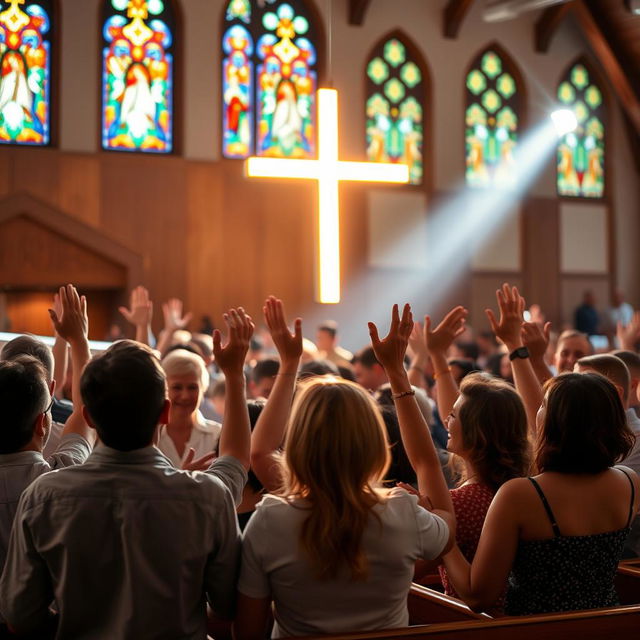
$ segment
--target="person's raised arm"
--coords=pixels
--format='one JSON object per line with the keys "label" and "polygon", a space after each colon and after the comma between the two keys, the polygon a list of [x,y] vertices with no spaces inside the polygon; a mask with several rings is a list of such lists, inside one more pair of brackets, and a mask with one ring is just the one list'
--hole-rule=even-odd
{"label": "person's raised arm", "polygon": [[260,415],[252,435],[251,452],[251,464],[254,474],[268,491],[273,491],[280,485],[281,479],[278,466],[275,462],[274,455],[281,447],[292,404],[298,369],[302,352],[302,325],[300,317],[295,320],[293,333],[288,329],[283,303],[271,295],[266,301],[263,309],[266,323],[280,358],[280,367],[266,405]]}
{"label": "person's raised arm", "polygon": [[459,393],[457,385],[448,364],[446,354],[453,341],[464,331],[468,311],[463,306],[458,306],[451,310],[434,330],[431,329],[431,320],[429,316],[425,316],[425,323],[424,332],[427,349],[431,357],[436,383],[437,405],[441,420],[444,422],[452,410]]}
{"label": "person's raised arm", "polygon": [[[54,396],[59,399],[64,398],[64,388],[67,376],[68,362],[68,344],[57,332],[54,326],[54,344],[52,348],[52,352],[54,360],[54,365],[53,378],[56,382],[56,386],[54,392]],[[54,293],[53,307],[56,314],[59,318],[62,318],[63,312],[59,293]]]}
{"label": "person's raised arm", "polygon": [[83,436],[91,445],[95,440],[95,431],[88,426],[82,414],[82,401],[80,389],[80,382],[83,370],[91,358],[88,340],[88,324],[87,305],[85,296],[79,296],[75,287],[69,284],[60,288],[59,293],[62,311],[62,317],[53,309],[48,309],[55,331],[70,345],[72,366],[72,383],[73,413],[68,419],[62,432],[62,436],[72,433]]}
{"label": "person's raised arm", "polygon": [[191,311],[183,315],[183,303],[180,299],[172,298],[162,305],[164,321],[164,327],[159,336],[156,348],[163,358],[170,346],[174,335],[177,330],[186,328],[192,317]]}
{"label": "person's raised arm", "polygon": [[119,311],[127,321],[135,327],[136,331],[135,341],[150,346],[151,323],[153,315],[153,304],[149,297],[149,293],[147,289],[140,285],[133,289],[130,296],[130,308],[124,307],[119,307]]}
{"label": "person's raised arm", "polygon": [[420,323],[416,322],[409,338],[409,348],[412,353],[412,357],[408,372],[408,377],[411,384],[421,389],[425,389],[425,376],[427,368],[429,364],[429,355],[423,330]]}
{"label": "person's raised arm", "polygon": [[530,361],[537,378],[541,385],[554,376],[547,365],[544,358],[549,344],[550,337],[551,323],[547,322],[542,326],[535,322],[524,322],[522,325],[522,335],[523,345],[528,349]]}
{"label": "person's raised arm", "polygon": [[502,340],[509,351],[516,389],[522,398],[526,411],[530,434],[535,440],[536,429],[536,416],[543,399],[542,389],[531,364],[528,351],[524,346],[522,336],[523,313],[525,308],[524,298],[519,294],[517,287],[510,287],[506,282],[496,293],[497,300],[500,311],[500,318],[498,322],[491,308],[486,310],[492,329],[498,338]]}
{"label": "person's raised arm", "polygon": [[[380,340],[376,324],[368,322],[372,346],[378,360],[384,368],[390,383],[399,423],[402,441],[410,461],[417,475],[419,492],[428,498],[432,505],[435,513],[445,519],[452,533],[455,526],[453,506],[436,450],[431,437],[429,428],[417,403],[404,366],[404,359],[410,334],[414,325],[410,307],[407,303],[400,318],[398,306],[394,304],[389,334]],[[454,540],[451,534],[450,543]]]}
{"label": "person's raised arm", "polygon": [[244,363],[254,329],[254,325],[250,316],[246,314],[243,308],[231,309],[224,317],[228,332],[227,344],[223,345],[220,330],[215,330],[213,336],[215,360],[224,374],[226,383],[224,416],[219,445],[219,456],[234,456],[248,471],[250,464],[250,448],[251,432],[245,390]]}

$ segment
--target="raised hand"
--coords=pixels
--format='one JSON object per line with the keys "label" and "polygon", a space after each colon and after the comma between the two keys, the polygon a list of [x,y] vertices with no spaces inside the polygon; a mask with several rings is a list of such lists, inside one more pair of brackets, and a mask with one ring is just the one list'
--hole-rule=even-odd
{"label": "raised hand", "polygon": [[149,292],[144,286],[137,286],[131,291],[130,298],[130,308],[124,307],[119,307],[119,311],[129,323],[137,327],[144,326],[145,328],[151,324],[153,313],[153,304],[149,297]]}
{"label": "raised hand", "polygon": [[617,329],[616,333],[619,343],[619,348],[625,350],[635,351],[636,345],[640,340],[640,311],[635,311],[631,321],[625,328],[620,321],[617,325]]}
{"label": "raised hand", "polygon": [[522,334],[523,314],[525,307],[525,302],[523,297],[519,293],[517,287],[510,287],[506,282],[502,287],[496,291],[497,300],[500,311],[500,318],[498,322],[493,312],[490,308],[485,310],[493,331],[497,337],[503,341],[510,351],[522,346]]}
{"label": "raised hand", "polygon": [[411,333],[409,337],[409,347],[413,353],[415,358],[422,362],[426,361],[428,357],[428,351],[423,329],[419,322],[415,322]]}
{"label": "raised hand", "polygon": [[392,317],[389,331],[385,339],[380,339],[376,325],[372,322],[368,323],[372,346],[378,360],[389,376],[392,372],[404,371],[404,359],[410,335],[414,326],[413,318],[409,304],[404,305],[402,316],[400,318],[398,305],[394,304],[392,311]]}
{"label": "raised hand", "polygon": [[[53,309],[57,318],[61,321],[63,317],[63,309],[60,294],[55,292],[53,302]],[[54,332],[57,336],[57,332],[54,325]]]}
{"label": "raised hand", "polygon": [[445,354],[455,339],[464,332],[466,319],[469,311],[460,305],[451,310],[434,330],[431,329],[431,320],[430,316],[425,316],[424,336],[427,349],[430,353],[440,353]]}
{"label": "raised hand", "polygon": [[213,452],[208,453],[201,457],[195,459],[195,449],[190,448],[182,464],[182,469],[192,471],[203,471],[209,468],[211,464],[217,455]]}
{"label": "raised hand", "polygon": [[546,353],[549,343],[550,338],[551,322],[546,322],[542,328],[537,322],[523,322],[521,332],[523,344],[527,348],[532,359],[543,359]]}
{"label": "raised hand", "polygon": [[282,301],[271,295],[265,302],[263,309],[264,317],[273,341],[280,357],[281,363],[295,362],[296,369],[303,349],[302,342],[302,322],[300,318],[297,318],[294,323],[294,332],[290,333],[287,323]]}
{"label": "raised hand", "polygon": [[231,309],[223,317],[228,329],[227,342],[222,346],[222,336],[220,330],[215,330],[213,336],[215,361],[226,376],[237,374],[242,374],[246,356],[254,329],[254,325],[250,316],[241,308]]}
{"label": "raised hand", "polygon": [[62,314],[54,308],[48,310],[54,329],[58,335],[70,344],[84,342],[87,340],[88,332],[88,321],[86,300],[85,296],[79,296],[76,289],[73,285],[69,284],[60,288],[58,293]]}
{"label": "raised hand", "polygon": [[177,298],[172,298],[162,305],[165,329],[167,331],[174,331],[186,328],[192,317],[192,313],[188,312],[183,317],[183,301]]}

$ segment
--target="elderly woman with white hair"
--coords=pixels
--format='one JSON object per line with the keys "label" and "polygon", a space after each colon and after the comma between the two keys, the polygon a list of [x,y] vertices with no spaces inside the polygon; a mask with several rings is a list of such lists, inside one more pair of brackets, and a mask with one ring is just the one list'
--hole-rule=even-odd
{"label": "elderly woman with white hair", "polygon": [[214,454],[217,450],[221,427],[219,423],[205,419],[199,411],[203,396],[209,384],[209,375],[201,357],[184,349],[178,349],[169,353],[162,361],[162,366],[167,376],[168,394],[171,404],[169,422],[161,428],[157,446],[172,462],[178,468],[188,468],[194,459],[199,459],[205,456]]}

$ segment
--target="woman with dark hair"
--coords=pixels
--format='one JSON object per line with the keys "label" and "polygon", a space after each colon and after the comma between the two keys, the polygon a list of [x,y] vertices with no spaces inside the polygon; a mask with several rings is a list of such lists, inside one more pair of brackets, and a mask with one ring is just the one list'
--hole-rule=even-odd
{"label": "woman with dark hair", "polygon": [[537,476],[507,481],[498,491],[488,513],[473,563],[469,564],[457,547],[444,558],[448,574],[460,596],[473,608],[482,609],[494,602],[511,572],[504,610],[510,616],[612,606],[617,604],[614,577],[631,522],[638,509],[640,482],[633,470],[615,465],[633,446],[634,436],[628,428],[622,403],[615,387],[599,374],[563,374],[545,384],[545,395],[537,416],[538,440],[536,455]]}

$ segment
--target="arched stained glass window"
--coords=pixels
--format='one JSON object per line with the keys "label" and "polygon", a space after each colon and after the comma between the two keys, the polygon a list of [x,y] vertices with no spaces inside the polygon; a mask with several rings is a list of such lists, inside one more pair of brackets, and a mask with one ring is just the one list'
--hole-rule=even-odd
{"label": "arched stained glass window", "polygon": [[557,187],[559,196],[599,198],[604,195],[605,183],[604,166],[605,162],[605,121],[606,115],[602,92],[587,68],[581,61],[572,66],[558,86],[557,97],[563,106],[573,110],[578,123],[576,131],[566,134],[558,144]]}
{"label": "arched stained glass window", "polygon": [[106,0],[103,10],[102,97],[102,147],[107,150],[170,153],[173,148],[173,106],[175,17],[170,0]]}
{"label": "arched stained glass window", "polygon": [[465,138],[466,146],[466,185],[474,188],[499,187],[511,187],[516,181],[514,154],[518,139],[518,131],[521,118],[521,102],[518,75],[512,64],[495,46],[491,46],[479,55],[472,64],[466,78]]}
{"label": "arched stained glass window", "polygon": [[0,142],[23,145],[46,145],[50,143],[51,41],[53,10],[53,0],[26,1],[22,0],[0,1]]}
{"label": "arched stained glass window", "polygon": [[391,36],[384,39],[375,49],[367,64],[366,133],[367,157],[369,161],[380,162],[404,163],[409,166],[411,184],[420,184],[423,180],[423,156],[425,91],[424,66],[414,59],[406,42],[400,36]]}
{"label": "arched stained glass window", "polygon": [[316,131],[317,50],[318,30],[303,0],[230,0],[226,6],[222,44],[222,152],[226,158],[245,158],[251,155],[278,157],[304,158],[315,157]]}

